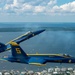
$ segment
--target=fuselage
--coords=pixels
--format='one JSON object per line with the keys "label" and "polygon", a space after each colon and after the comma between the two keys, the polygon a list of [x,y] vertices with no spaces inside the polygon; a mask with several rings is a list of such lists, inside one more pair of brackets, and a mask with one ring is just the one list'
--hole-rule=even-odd
{"label": "fuselage", "polygon": [[45,64],[48,62],[55,63],[75,63],[75,58],[70,56],[71,55],[59,54],[27,54],[28,57],[11,57],[3,58],[11,62],[15,62],[19,63],[30,64],[38,65]]}
{"label": "fuselage", "polygon": [[61,63],[75,63],[75,58],[70,56],[71,55],[63,54],[27,54],[29,58],[30,56],[31,59],[34,58],[38,61],[42,59],[47,61],[43,62],[45,63],[48,62]]}

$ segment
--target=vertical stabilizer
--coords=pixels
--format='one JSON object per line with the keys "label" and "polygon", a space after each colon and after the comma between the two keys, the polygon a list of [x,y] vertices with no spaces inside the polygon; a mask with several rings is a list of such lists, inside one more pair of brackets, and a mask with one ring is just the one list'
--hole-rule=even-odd
{"label": "vertical stabilizer", "polygon": [[27,57],[27,54],[22,50],[23,49],[19,46],[20,45],[15,42],[10,41],[12,42],[10,42],[12,54],[13,57],[19,57],[17,56],[22,57]]}

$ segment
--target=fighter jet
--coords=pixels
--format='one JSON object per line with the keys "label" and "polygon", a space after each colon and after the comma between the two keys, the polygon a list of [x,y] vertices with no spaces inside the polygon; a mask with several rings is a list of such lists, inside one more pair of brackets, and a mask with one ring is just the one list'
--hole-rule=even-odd
{"label": "fighter jet", "polygon": [[38,66],[42,66],[46,65],[47,62],[51,62],[54,63],[52,62],[57,63],[75,63],[75,58],[69,55],[63,54],[37,54],[39,53],[35,54],[26,54],[23,50],[19,45],[18,43],[10,41],[12,42],[10,42],[11,48],[11,53],[12,55],[11,56],[7,56],[1,59],[2,60],[9,61],[10,62],[14,62],[21,63],[34,65]]}
{"label": "fighter jet", "polygon": [[15,42],[19,44],[24,41],[33,37],[45,31],[44,29],[42,30],[40,30],[32,32],[30,31],[20,36],[15,39],[14,39],[7,43],[6,44],[0,43],[0,53],[6,51],[10,50],[11,49],[10,42]]}

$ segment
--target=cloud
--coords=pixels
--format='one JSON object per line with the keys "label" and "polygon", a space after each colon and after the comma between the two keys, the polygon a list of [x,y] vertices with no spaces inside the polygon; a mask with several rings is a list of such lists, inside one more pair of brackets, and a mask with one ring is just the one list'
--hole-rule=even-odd
{"label": "cloud", "polygon": [[34,11],[35,13],[44,12],[45,11],[45,7],[43,6],[35,6]]}
{"label": "cloud", "polygon": [[71,2],[64,4],[60,6],[56,5],[52,7],[52,10],[51,8],[50,12],[55,13],[66,14],[70,14],[75,13],[75,1]]}
{"label": "cloud", "polygon": [[58,6],[57,0],[43,0],[45,1],[41,0],[30,0],[32,1],[28,0],[4,0],[2,1],[0,0],[0,3],[4,3],[2,2],[6,1],[5,4],[2,5],[0,9],[1,12],[2,10],[2,13],[7,13],[12,14],[10,13],[19,14],[24,14],[29,13],[30,15],[36,13],[37,14],[41,14],[45,13],[45,15],[52,14],[50,15],[55,14],[75,14],[75,1],[74,1],[67,3],[66,3],[62,5]]}
{"label": "cloud", "polygon": [[68,12],[75,12],[75,1],[68,3],[60,6],[60,8],[63,10],[61,11]]}
{"label": "cloud", "polygon": [[23,7],[22,9],[25,10],[31,10],[33,6],[29,4],[23,4],[22,8]]}
{"label": "cloud", "polygon": [[49,6],[54,5],[58,2],[55,0],[50,0],[48,3]]}

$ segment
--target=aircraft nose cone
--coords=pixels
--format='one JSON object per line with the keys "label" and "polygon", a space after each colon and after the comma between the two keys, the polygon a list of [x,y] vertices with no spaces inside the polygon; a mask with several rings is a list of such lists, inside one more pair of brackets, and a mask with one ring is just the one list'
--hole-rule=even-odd
{"label": "aircraft nose cone", "polygon": [[69,63],[75,63],[75,57],[72,57],[69,61]]}
{"label": "aircraft nose cone", "polygon": [[43,30],[39,30],[40,33],[46,30],[44,28]]}
{"label": "aircraft nose cone", "polygon": [[72,59],[73,63],[75,63],[75,57]]}
{"label": "aircraft nose cone", "polygon": [[45,31],[45,29],[44,29],[42,30],[41,30],[34,32],[35,35],[39,34]]}

